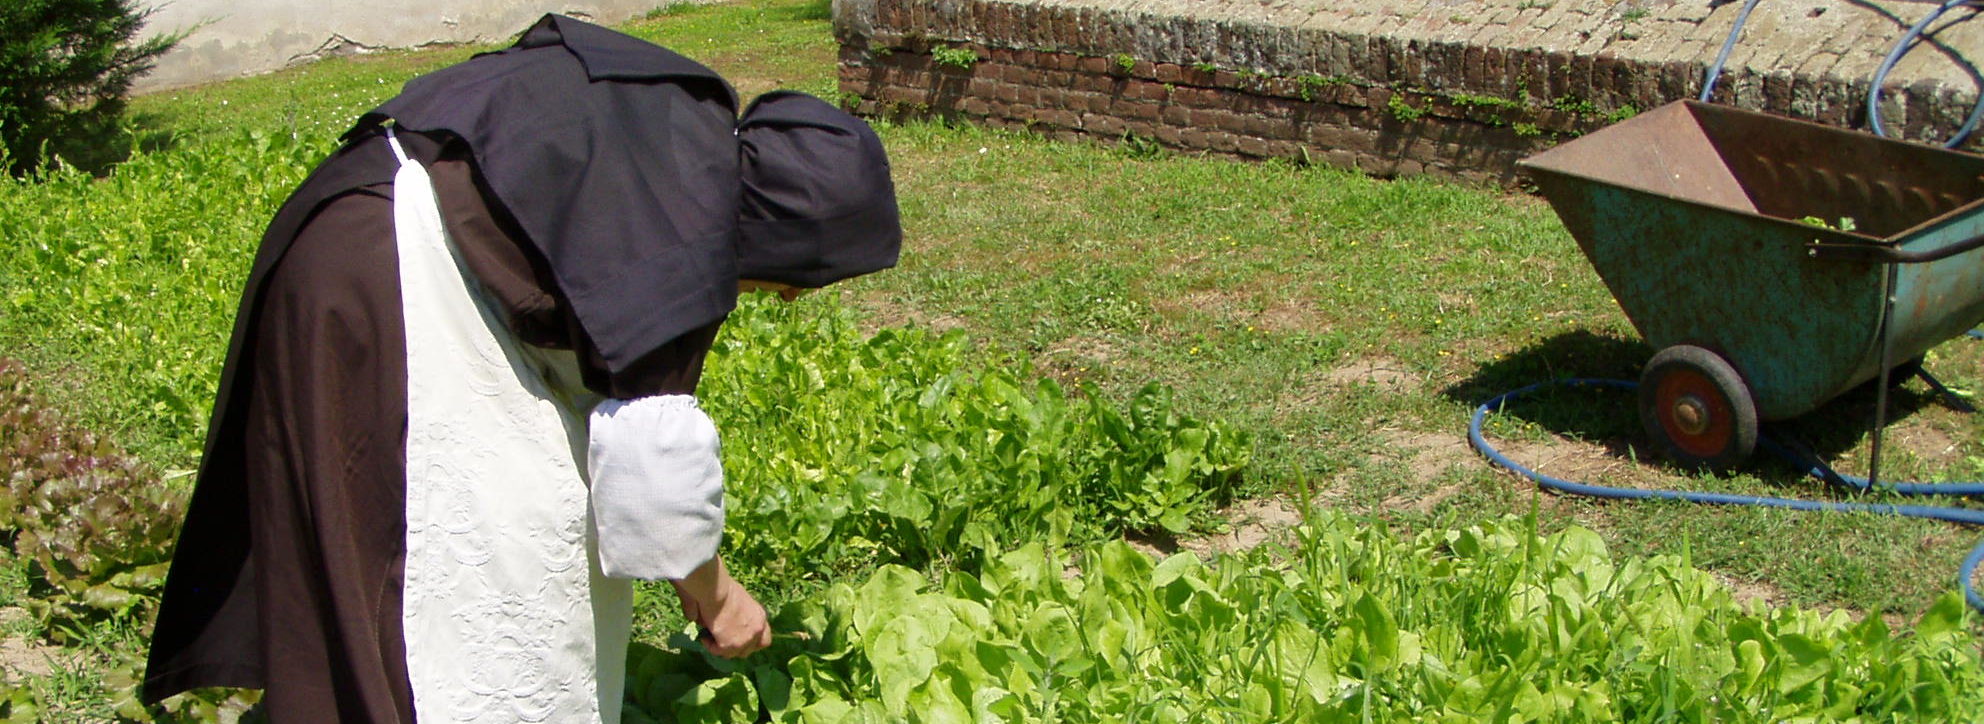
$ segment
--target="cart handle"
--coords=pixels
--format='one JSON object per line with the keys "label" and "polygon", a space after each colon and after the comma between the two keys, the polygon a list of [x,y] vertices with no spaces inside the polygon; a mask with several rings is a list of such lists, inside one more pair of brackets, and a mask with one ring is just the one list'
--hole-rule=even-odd
{"label": "cart handle", "polygon": [[1887,245],[1856,243],[1832,243],[1817,241],[1807,243],[1806,247],[1810,256],[1816,259],[1902,263],[1920,263],[1936,261],[1979,248],[1984,246],[1984,234],[1965,240],[1924,251],[1905,251],[1894,245]]}

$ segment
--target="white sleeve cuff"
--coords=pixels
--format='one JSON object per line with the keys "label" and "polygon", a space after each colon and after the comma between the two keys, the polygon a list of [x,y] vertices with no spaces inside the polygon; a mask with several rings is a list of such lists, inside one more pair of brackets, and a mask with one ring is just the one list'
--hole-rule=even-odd
{"label": "white sleeve cuff", "polygon": [[591,485],[591,501],[602,573],[614,578],[681,579],[715,556],[724,525],[723,486],[719,437],[714,424],[691,395],[661,395],[630,400],[608,399],[597,405],[590,415],[588,463]]}

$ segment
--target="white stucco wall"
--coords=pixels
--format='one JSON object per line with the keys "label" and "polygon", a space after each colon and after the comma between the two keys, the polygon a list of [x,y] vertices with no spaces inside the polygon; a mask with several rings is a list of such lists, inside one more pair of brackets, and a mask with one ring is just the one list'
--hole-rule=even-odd
{"label": "white stucco wall", "polygon": [[160,61],[156,69],[136,83],[136,92],[154,91],[267,72],[330,55],[380,49],[499,40],[515,35],[544,13],[557,12],[605,24],[616,23],[671,3],[667,0],[427,0],[408,2],[381,0],[149,0],[156,9],[143,32],[147,35],[198,27]]}

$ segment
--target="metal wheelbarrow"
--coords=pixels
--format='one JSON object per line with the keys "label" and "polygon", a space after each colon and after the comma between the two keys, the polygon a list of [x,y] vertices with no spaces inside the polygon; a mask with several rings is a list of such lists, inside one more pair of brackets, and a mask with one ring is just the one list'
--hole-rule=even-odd
{"label": "metal wheelbarrow", "polygon": [[[1643,369],[1638,394],[1641,421],[1658,448],[1683,466],[1727,470],[1745,461],[1756,445],[1758,423],[1801,416],[1866,380],[1881,377],[1984,320],[1984,252],[1972,252],[1984,244],[1984,158],[1770,115],[1680,100],[1521,161],[1637,330],[1658,351]],[[1878,464],[1881,418],[1876,416],[1874,459]]]}

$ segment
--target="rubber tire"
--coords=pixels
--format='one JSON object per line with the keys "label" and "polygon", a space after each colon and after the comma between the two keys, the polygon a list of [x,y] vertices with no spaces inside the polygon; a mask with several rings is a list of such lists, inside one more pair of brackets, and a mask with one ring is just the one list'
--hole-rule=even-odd
{"label": "rubber tire", "polygon": [[[1644,366],[1638,390],[1640,419],[1653,443],[1666,457],[1685,468],[1727,473],[1746,461],[1755,448],[1758,432],[1758,419],[1752,394],[1735,369],[1720,356],[1702,347],[1678,345],[1662,349]],[[1683,395],[1691,395],[1706,406],[1708,420],[1702,433],[1690,434],[1664,412],[1672,412]]]}

